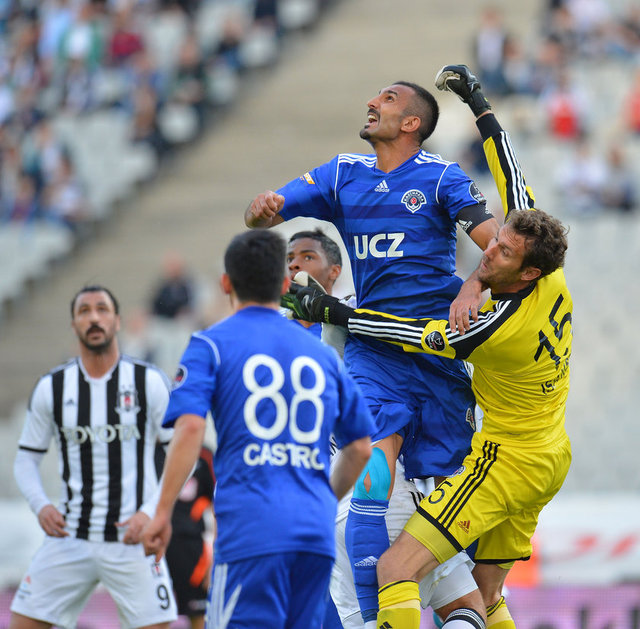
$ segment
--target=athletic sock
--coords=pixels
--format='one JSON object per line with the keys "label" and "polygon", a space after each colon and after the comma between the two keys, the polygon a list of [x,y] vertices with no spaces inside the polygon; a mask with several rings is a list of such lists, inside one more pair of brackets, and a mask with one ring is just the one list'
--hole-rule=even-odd
{"label": "athletic sock", "polygon": [[414,581],[394,581],[380,588],[378,595],[380,609],[377,616],[377,629],[419,629],[421,616],[419,592],[418,584]]}
{"label": "athletic sock", "polygon": [[449,614],[442,625],[443,629],[485,629],[485,623],[481,616],[473,609],[465,608],[461,608],[453,611]]}
{"label": "athletic sock", "polygon": [[378,590],[376,570],[378,559],[389,547],[389,539],[385,519],[389,504],[388,500],[379,500],[352,498],[345,531],[345,542],[353,572],[355,587],[359,605],[364,622],[375,620],[378,608]]}
{"label": "athletic sock", "polygon": [[488,607],[487,608],[487,629],[515,629],[516,627],[505,601],[504,597],[502,597],[494,604]]}

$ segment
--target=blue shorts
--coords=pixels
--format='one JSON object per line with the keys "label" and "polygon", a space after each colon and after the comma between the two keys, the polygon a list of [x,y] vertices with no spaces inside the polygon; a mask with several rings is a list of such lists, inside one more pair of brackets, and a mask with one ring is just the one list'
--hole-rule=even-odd
{"label": "blue shorts", "polygon": [[333,559],[327,556],[300,552],[291,552],[263,556],[222,564],[215,564],[206,613],[206,629],[317,629],[321,627],[329,594],[328,589]]}
{"label": "blue shorts", "polygon": [[402,435],[404,439],[402,453],[406,478],[420,478],[450,475],[458,469],[470,448],[471,438],[475,429],[475,399],[471,389],[471,380],[463,361],[444,359],[426,354],[408,353],[390,345],[348,336],[344,357],[349,373],[357,382],[368,403],[376,422],[377,432],[373,440],[378,440],[395,433]]}

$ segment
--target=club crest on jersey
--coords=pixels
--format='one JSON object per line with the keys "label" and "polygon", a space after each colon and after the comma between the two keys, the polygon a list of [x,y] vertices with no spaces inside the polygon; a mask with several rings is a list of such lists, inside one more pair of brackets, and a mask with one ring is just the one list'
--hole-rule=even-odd
{"label": "club crest on jersey", "polygon": [[161,564],[154,561],[150,566],[151,568],[151,572],[153,577],[158,578],[163,576],[163,571],[162,566]]}
{"label": "club crest on jersey", "polygon": [[138,404],[138,400],[137,391],[129,389],[121,389],[118,394],[118,399],[115,410],[118,414],[127,413],[131,412],[136,413],[140,410],[140,406]]}
{"label": "club crest on jersey", "polygon": [[444,349],[445,345],[443,337],[441,333],[437,331],[433,331],[427,335],[425,341],[427,346],[431,349],[435,351],[441,351]]}
{"label": "club crest on jersey", "polygon": [[411,189],[403,194],[401,201],[410,212],[414,213],[418,211],[426,202],[426,198],[424,194],[420,191],[415,189]]}
{"label": "club crest on jersey", "polygon": [[172,383],[172,391],[176,390],[183,384],[186,379],[188,373],[187,368],[183,365],[179,365],[178,367]]}

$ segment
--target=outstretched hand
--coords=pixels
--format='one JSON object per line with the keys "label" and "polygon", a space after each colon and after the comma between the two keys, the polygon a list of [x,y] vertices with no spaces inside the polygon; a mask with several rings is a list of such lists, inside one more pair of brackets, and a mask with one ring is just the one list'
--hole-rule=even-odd
{"label": "outstretched hand", "polygon": [[321,308],[317,308],[318,300],[326,295],[313,286],[306,287],[292,281],[288,291],[280,297],[280,305],[292,311],[293,318],[312,322],[323,322]]}

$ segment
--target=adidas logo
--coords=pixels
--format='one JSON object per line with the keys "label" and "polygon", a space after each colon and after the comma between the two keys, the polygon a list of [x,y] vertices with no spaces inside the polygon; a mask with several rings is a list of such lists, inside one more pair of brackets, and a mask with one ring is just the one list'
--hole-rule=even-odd
{"label": "adidas logo", "polygon": [[368,557],[354,564],[355,567],[359,567],[376,566],[378,561],[377,557],[372,556],[368,556]]}
{"label": "adidas logo", "polygon": [[380,625],[380,629],[393,629],[393,627],[389,622],[385,621],[384,623]]}
{"label": "adidas logo", "polygon": [[389,192],[389,188],[385,180],[384,180],[376,186],[374,190],[376,192],[382,192],[384,193]]}
{"label": "adidas logo", "polygon": [[458,521],[457,523],[460,528],[467,533],[469,532],[470,526],[470,522],[471,521],[468,520],[464,521]]}

